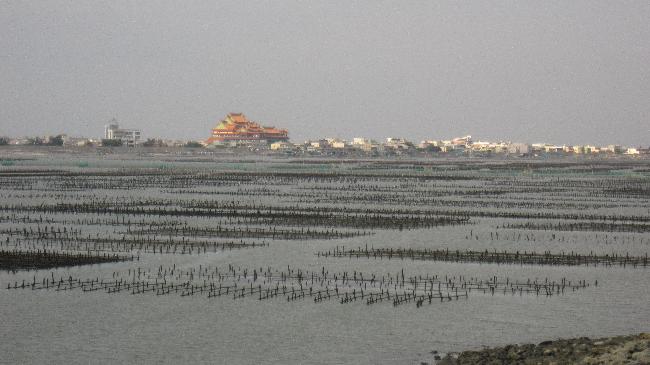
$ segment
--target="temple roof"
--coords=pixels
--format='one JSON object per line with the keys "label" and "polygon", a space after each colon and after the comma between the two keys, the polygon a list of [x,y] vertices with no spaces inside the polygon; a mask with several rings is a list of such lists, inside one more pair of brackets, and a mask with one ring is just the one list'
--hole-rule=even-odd
{"label": "temple roof", "polygon": [[244,139],[248,140],[257,139],[288,139],[288,134],[287,130],[273,127],[264,127],[250,120],[242,113],[228,113],[226,117],[218,123],[216,127],[212,129],[212,135],[207,141],[218,140],[223,138],[234,139]]}

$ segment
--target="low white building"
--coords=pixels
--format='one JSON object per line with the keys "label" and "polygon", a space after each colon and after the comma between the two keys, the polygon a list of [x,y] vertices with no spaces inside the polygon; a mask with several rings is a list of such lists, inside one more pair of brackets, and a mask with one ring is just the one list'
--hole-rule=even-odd
{"label": "low white building", "polygon": [[342,149],[346,147],[346,145],[345,141],[337,140],[330,142],[330,146],[333,148],[338,149]]}
{"label": "low white building", "polygon": [[508,153],[515,154],[527,154],[529,153],[531,148],[530,145],[523,143],[512,143],[508,145],[507,149]]}
{"label": "low white building", "polygon": [[271,150],[280,151],[288,151],[293,149],[293,145],[287,142],[283,141],[279,141],[271,144],[270,147]]}

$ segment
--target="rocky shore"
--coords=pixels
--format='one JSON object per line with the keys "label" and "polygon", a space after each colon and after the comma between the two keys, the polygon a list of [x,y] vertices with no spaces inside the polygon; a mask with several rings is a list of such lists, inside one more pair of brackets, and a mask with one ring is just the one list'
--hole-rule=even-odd
{"label": "rocky shore", "polygon": [[637,335],[621,336],[607,338],[591,339],[584,337],[572,339],[562,339],[554,341],[546,341],[538,344],[510,345],[503,347],[449,354],[436,363],[442,365],[487,364],[549,364],[650,364],[650,333],[642,333]]}

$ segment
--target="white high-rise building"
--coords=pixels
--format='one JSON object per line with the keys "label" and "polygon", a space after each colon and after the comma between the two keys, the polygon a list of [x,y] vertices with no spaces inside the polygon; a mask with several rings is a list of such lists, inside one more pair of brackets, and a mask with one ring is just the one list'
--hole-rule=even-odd
{"label": "white high-rise building", "polygon": [[122,141],[124,145],[129,146],[134,146],[141,142],[141,130],[137,129],[124,129],[119,127],[119,125],[114,118],[109,124],[105,125],[105,139],[118,140]]}

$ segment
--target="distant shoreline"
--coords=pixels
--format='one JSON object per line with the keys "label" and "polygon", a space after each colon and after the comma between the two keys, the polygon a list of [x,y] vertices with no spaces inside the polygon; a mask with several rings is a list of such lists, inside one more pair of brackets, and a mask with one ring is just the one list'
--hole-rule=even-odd
{"label": "distant shoreline", "polygon": [[240,161],[247,160],[254,162],[261,159],[267,159],[296,162],[298,161],[326,163],[342,163],[390,161],[397,163],[420,163],[428,161],[440,163],[446,161],[457,162],[498,161],[520,163],[541,163],[546,162],[579,163],[618,162],[636,164],[646,164],[650,159],[650,155],[639,155],[635,156],[608,154],[589,155],[579,154],[552,154],[536,156],[529,155],[523,156],[512,154],[484,154],[458,155],[446,153],[436,153],[432,154],[420,153],[396,155],[374,155],[353,153],[337,155],[286,154],[278,151],[266,150],[252,151],[244,147],[231,148],[157,147],[112,147],[90,146],[41,146],[19,145],[2,145],[0,149],[0,160],[14,159],[19,160],[32,159],[39,156],[61,156],[65,155],[94,157],[116,159],[123,157],[127,159],[173,159],[179,162],[191,161],[204,162],[227,159]]}

